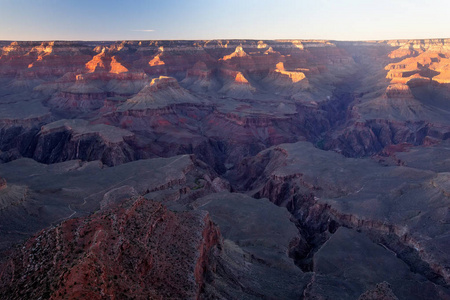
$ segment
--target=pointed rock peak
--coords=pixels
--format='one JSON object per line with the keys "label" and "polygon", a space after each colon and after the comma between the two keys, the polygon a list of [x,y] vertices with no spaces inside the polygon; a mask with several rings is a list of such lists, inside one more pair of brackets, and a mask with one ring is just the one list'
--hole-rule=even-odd
{"label": "pointed rock peak", "polygon": [[266,54],[279,53],[275,51],[274,51],[272,47],[270,47],[263,53]]}
{"label": "pointed rock peak", "polygon": [[283,71],[285,71],[284,63],[283,62],[279,62],[276,66],[276,70]]}
{"label": "pointed rock peak", "polygon": [[247,54],[244,50],[242,46],[242,45],[238,46],[237,46],[235,50],[235,53],[237,57],[242,57],[247,56]]}
{"label": "pointed rock peak", "polygon": [[161,55],[162,57],[164,51],[164,47],[162,46],[161,45],[158,49],[158,53],[148,62],[149,66],[156,66],[165,65],[165,62],[161,59]]}
{"label": "pointed rock peak", "polygon": [[238,46],[237,46],[234,52],[229,55],[224,56],[221,60],[227,60],[231,59],[235,57],[244,57],[248,56],[246,52],[243,49],[242,45]]}
{"label": "pointed rock peak", "polygon": [[264,49],[268,47],[269,46],[265,43],[263,42],[265,41],[259,41],[257,47],[259,49]]}
{"label": "pointed rock peak", "polygon": [[94,72],[97,68],[101,68],[105,69],[105,65],[103,59],[105,56],[104,49],[106,48],[103,48],[102,52],[94,56],[90,61],[86,63],[85,68],[87,69],[88,73],[90,73]]}
{"label": "pointed rock peak", "polygon": [[249,83],[247,79],[245,77],[241,72],[238,72],[235,77],[235,82],[238,83],[247,84]]}
{"label": "pointed rock peak", "polygon": [[238,46],[237,46],[235,50],[235,53],[245,53],[245,51],[243,49],[242,45]]}
{"label": "pointed rock peak", "polygon": [[100,46],[96,46],[94,49],[95,52],[100,53],[104,53],[106,50],[106,48],[102,46],[98,45]]}
{"label": "pointed rock peak", "polygon": [[160,76],[161,77],[152,79],[151,83],[143,88],[139,93],[130,99],[119,108],[121,111],[130,109],[135,110],[165,107],[168,105],[176,103],[185,103],[189,102],[198,103],[201,101],[192,95],[186,90],[184,88],[180,87],[176,79],[172,77]]}
{"label": "pointed rock peak", "polygon": [[161,53],[156,55],[153,59],[150,60],[148,64],[151,66],[157,66],[164,65],[165,63],[164,61],[160,59],[160,56],[162,52]]}
{"label": "pointed rock peak", "polygon": [[116,60],[115,56],[114,55],[111,59],[111,66],[110,73],[118,74],[128,72],[128,69],[121,64]]}

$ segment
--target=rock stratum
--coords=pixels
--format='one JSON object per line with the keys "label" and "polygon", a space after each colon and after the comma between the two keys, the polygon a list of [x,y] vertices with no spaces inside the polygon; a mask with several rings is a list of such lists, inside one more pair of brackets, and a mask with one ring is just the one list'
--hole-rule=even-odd
{"label": "rock stratum", "polygon": [[0,41],[0,299],[446,299],[450,299],[450,40],[445,39],[348,42],[313,40],[213,40],[209,41],[29,42]]}

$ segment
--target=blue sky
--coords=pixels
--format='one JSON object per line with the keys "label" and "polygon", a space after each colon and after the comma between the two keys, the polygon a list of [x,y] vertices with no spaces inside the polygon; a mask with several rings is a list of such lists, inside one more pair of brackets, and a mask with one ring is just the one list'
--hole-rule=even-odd
{"label": "blue sky", "polygon": [[432,38],[450,38],[450,1],[446,0],[275,0],[190,0],[109,0],[0,0],[0,40],[149,40],[172,39],[320,39],[353,40]]}

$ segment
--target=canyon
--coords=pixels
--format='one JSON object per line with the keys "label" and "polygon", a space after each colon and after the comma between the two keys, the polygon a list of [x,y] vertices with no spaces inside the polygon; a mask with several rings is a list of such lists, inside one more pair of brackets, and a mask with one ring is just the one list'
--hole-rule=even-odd
{"label": "canyon", "polygon": [[0,41],[0,299],[450,299],[450,39],[351,42],[316,40],[108,41],[64,41],[24,42]]}

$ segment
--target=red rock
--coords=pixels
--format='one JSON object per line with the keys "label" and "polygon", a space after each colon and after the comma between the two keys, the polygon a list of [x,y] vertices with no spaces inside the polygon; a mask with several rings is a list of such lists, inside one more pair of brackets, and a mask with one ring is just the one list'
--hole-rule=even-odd
{"label": "red rock", "polygon": [[109,297],[117,299],[132,296],[138,299],[161,298],[187,299],[198,298],[203,284],[203,278],[211,248],[218,245],[220,237],[218,231],[209,218],[206,212],[198,211],[179,213],[173,213],[160,204],[143,198],[126,201],[119,207],[83,218],[68,220],[55,228],[42,231],[31,239],[6,262],[0,268],[0,295],[2,299],[19,298],[36,299],[42,297],[54,299],[67,298],[102,299]]}

